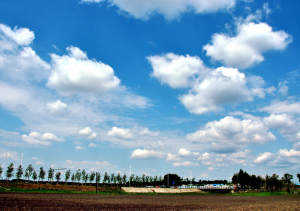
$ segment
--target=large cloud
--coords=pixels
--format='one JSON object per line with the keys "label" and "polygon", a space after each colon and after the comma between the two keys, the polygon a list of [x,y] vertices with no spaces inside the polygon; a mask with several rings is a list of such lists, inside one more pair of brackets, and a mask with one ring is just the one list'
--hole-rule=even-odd
{"label": "large cloud", "polygon": [[228,116],[218,121],[208,122],[204,127],[194,133],[188,134],[186,139],[195,143],[201,144],[201,143],[209,145],[210,150],[214,151],[218,153],[223,153],[235,151],[243,146],[251,144],[261,144],[265,143],[269,141],[273,141],[277,138],[270,132],[268,132],[268,127],[265,126],[262,121],[258,120],[257,121],[251,120],[242,120],[229,116]]}
{"label": "large cloud", "polygon": [[237,28],[237,32],[236,36],[232,37],[228,35],[224,34],[215,34],[213,35],[211,44],[207,44],[202,48],[206,51],[206,55],[212,57],[213,60],[216,60],[221,62],[227,66],[240,68],[242,69],[250,67],[257,63],[262,62],[264,59],[262,53],[272,50],[284,50],[287,46],[292,40],[291,36],[283,31],[273,31],[272,27],[265,23],[249,23],[247,22],[242,24],[238,24]]}
{"label": "large cloud", "polygon": [[183,88],[191,86],[193,84],[192,77],[205,69],[203,62],[199,57],[192,57],[188,55],[184,56],[177,55],[172,53],[168,53],[168,54],[160,56],[156,55],[157,56],[152,56],[146,57],[151,64],[153,69],[151,76],[156,78],[162,83],[168,84],[171,88]]}
{"label": "large cloud", "polygon": [[269,127],[275,128],[279,130],[282,133],[287,134],[296,133],[299,129],[299,127],[298,122],[291,117],[286,114],[282,114],[274,115],[276,114],[272,114],[268,117],[265,117],[264,120],[265,124]]}
{"label": "large cloud", "polygon": [[214,70],[210,70],[204,66],[202,61],[199,57],[183,56],[176,55],[171,53],[159,56],[159,55],[147,57],[151,64],[153,69],[151,76],[157,78],[162,83],[168,84],[171,88],[185,88],[192,87],[188,94],[180,96],[179,98],[182,103],[191,113],[198,114],[208,113],[207,112],[220,110],[223,105],[230,103],[236,103],[250,101],[256,96],[263,98],[265,95],[266,89],[262,88],[265,84],[264,80],[258,76],[250,76],[246,77],[245,74],[234,68],[220,67]]}
{"label": "large cloud", "polygon": [[64,142],[65,140],[61,138],[59,138],[53,134],[51,133],[46,133],[42,134],[37,132],[32,132],[28,135],[22,135],[23,142],[24,141],[32,145],[40,145],[47,146],[52,145],[52,142]]}
{"label": "large cloud", "polygon": [[192,113],[197,114],[201,114],[206,113],[210,111],[216,111],[221,109],[221,106],[230,103],[236,103],[248,101],[252,100],[254,96],[264,97],[265,94],[264,89],[260,88],[260,84],[254,84],[254,87],[248,87],[250,83],[247,84],[247,80],[245,74],[238,71],[237,69],[231,68],[220,67],[212,71],[204,77],[204,79],[195,84],[189,93],[179,97],[180,100],[187,109]]}
{"label": "large cloud", "polygon": [[103,93],[111,90],[115,88],[119,87],[120,81],[114,74],[113,69],[108,65],[93,60],[89,60],[84,52],[78,48],[72,46],[67,48],[69,55],[65,55],[61,56],[55,54],[51,54],[52,62],[52,72],[50,76],[48,81],[47,86],[54,89],[63,94],[70,95],[80,93]]}
{"label": "large cloud", "polygon": [[[129,14],[135,18],[140,19],[146,20],[156,13],[161,14],[168,20],[171,20],[179,17],[183,13],[192,11],[197,14],[202,13],[215,12],[219,10],[223,10],[231,8],[235,6],[236,0],[209,0],[211,1],[203,0],[149,0],[145,1],[137,0],[108,0],[112,5],[116,5],[120,10],[122,12]],[[93,3],[91,2],[99,3],[105,0],[81,0],[82,3]]]}

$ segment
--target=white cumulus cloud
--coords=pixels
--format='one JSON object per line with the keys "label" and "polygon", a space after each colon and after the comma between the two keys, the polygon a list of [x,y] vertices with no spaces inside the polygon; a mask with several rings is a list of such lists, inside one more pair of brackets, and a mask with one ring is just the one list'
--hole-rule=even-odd
{"label": "white cumulus cloud", "polygon": [[85,53],[78,48],[72,46],[67,48],[69,55],[65,55],[61,56],[55,54],[51,54],[52,62],[52,72],[48,80],[47,86],[58,91],[63,94],[70,95],[80,93],[103,93],[119,87],[120,81],[114,74],[113,70],[110,66],[100,62],[88,59]]}
{"label": "white cumulus cloud", "polygon": [[0,28],[1,32],[7,36],[8,37],[15,41],[17,44],[22,45],[28,45],[34,40],[35,36],[34,37],[34,32],[31,31],[27,28],[19,28],[19,30],[16,26],[13,31],[10,27],[9,27],[5,25],[1,24],[0,23]]}
{"label": "white cumulus cloud", "polygon": [[207,44],[202,48],[206,51],[206,55],[212,57],[213,60],[217,60],[230,67],[235,67],[243,69],[250,67],[257,63],[262,62],[264,59],[262,53],[272,50],[284,50],[288,44],[292,42],[292,39],[290,35],[283,31],[274,31],[272,27],[265,23],[257,23],[247,22],[242,24],[238,24],[237,29],[237,35],[232,37],[225,34],[214,34],[212,38],[211,44]]}
{"label": "white cumulus cloud", "polygon": [[113,127],[107,134],[108,136],[112,136],[117,138],[126,139],[130,139],[134,138],[133,134],[130,131],[130,129],[119,128],[117,127]]}
{"label": "white cumulus cloud", "polygon": [[284,113],[285,114],[272,114],[268,117],[265,117],[264,119],[264,123],[269,127],[275,128],[279,130],[282,133],[294,133],[299,130],[299,126],[297,121],[291,118],[291,117]]}
{"label": "white cumulus cloud", "polygon": [[62,138],[59,138],[55,135],[51,133],[46,133],[42,134],[37,132],[32,132],[28,135],[22,135],[23,142],[24,141],[32,145],[40,145],[47,146],[52,145],[52,142],[62,142],[66,141]]}
{"label": "white cumulus cloud", "polygon": [[79,135],[85,136],[89,139],[91,139],[96,138],[97,134],[95,132],[94,133],[90,127],[86,127],[84,128],[80,130],[79,129],[79,133],[78,131]]}
{"label": "white cumulus cloud", "polygon": [[209,122],[203,127],[199,130],[193,133],[187,135],[187,140],[191,141],[195,143],[204,144],[208,144],[211,151],[222,153],[235,151],[242,146],[253,144],[262,144],[267,142],[276,140],[276,137],[270,132],[268,132],[268,127],[265,126],[262,121],[258,120],[257,121],[251,120],[242,120],[229,116],[227,116],[219,121],[215,121]]}
{"label": "white cumulus cloud", "polygon": [[264,92],[261,87],[261,83],[257,84],[252,84],[251,77],[248,82],[245,74],[238,71],[238,69],[230,68],[220,67],[206,75],[203,79],[196,83],[194,85],[188,94],[183,95],[179,97],[180,100],[187,109],[192,113],[197,114],[201,114],[206,113],[212,111],[217,111],[221,109],[221,106],[230,103],[236,103],[249,101],[253,100],[253,96],[264,97]]}
{"label": "white cumulus cloud", "polygon": [[47,108],[50,112],[51,113],[58,116],[64,116],[67,112],[67,108],[68,108],[67,104],[64,103],[59,100],[55,101],[57,102],[47,103]]}
{"label": "white cumulus cloud", "polygon": [[297,150],[292,149],[289,151],[286,149],[282,149],[280,150],[279,151],[279,156],[284,157],[300,157],[300,151],[295,151]]}
{"label": "white cumulus cloud", "polygon": [[269,152],[263,152],[265,153],[261,153],[254,161],[256,163],[266,163],[270,161],[274,158],[274,154],[273,154]]}
{"label": "white cumulus cloud", "polygon": [[152,150],[148,150],[136,149],[136,151],[135,149],[130,157],[132,159],[154,159],[161,158],[165,155],[161,152],[154,151]]}
{"label": "white cumulus cloud", "polygon": [[157,56],[151,56],[147,57],[148,61],[149,61],[153,69],[151,76],[156,78],[163,84],[167,84],[173,88],[183,88],[191,86],[193,83],[193,79],[194,75],[199,73],[205,70],[202,60],[198,57],[192,57],[188,55],[184,56],[171,53],[160,56],[156,55]]}

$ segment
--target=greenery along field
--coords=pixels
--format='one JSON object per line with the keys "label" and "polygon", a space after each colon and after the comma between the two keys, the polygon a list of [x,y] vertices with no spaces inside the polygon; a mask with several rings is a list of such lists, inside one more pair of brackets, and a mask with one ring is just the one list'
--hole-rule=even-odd
{"label": "greenery along field", "polygon": [[[93,171],[89,173],[84,170],[78,169],[72,173],[70,169],[65,171],[63,176],[61,169],[52,169],[51,166],[47,172],[41,166],[39,170],[35,170],[31,164],[24,170],[20,164],[17,169],[12,162],[7,168],[5,172],[2,166],[0,164],[0,175],[5,174],[6,181],[12,178],[16,178],[17,182],[24,177],[29,182],[30,180],[36,182],[44,182],[47,174],[47,180],[52,182],[53,180],[61,184],[61,180],[70,185],[88,184],[93,185],[101,183],[101,177],[103,177],[101,186],[131,186],[135,187],[156,186],[161,186],[168,187],[172,185],[176,186],[181,185],[196,185],[200,186],[208,184],[224,184],[235,185],[236,189],[249,190],[249,189],[256,190],[260,190],[273,192],[274,190],[279,191],[285,190],[289,192],[293,189],[292,182],[293,176],[287,173],[281,178],[276,174],[270,175],[272,176],[266,175],[265,177],[253,175],[255,174],[250,175],[245,171],[241,170],[233,175],[231,184],[226,180],[216,180],[212,181],[200,180],[196,183],[195,178],[184,178],[180,177],[176,174],[167,174],[163,176],[147,176],[144,174],[141,176],[131,174],[128,179],[126,174],[122,175],[119,173],[115,174],[111,172],[110,176],[106,171],[103,176],[98,172]],[[300,174],[297,174],[297,176],[300,182]]]}

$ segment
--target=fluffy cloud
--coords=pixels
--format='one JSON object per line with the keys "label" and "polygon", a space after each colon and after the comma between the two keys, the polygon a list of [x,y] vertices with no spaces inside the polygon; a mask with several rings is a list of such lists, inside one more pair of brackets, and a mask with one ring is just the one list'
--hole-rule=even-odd
{"label": "fluffy cloud", "polygon": [[52,144],[52,142],[64,142],[65,140],[61,138],[59,138],[53,134],[51,133],[46,133],[42,134],[37,132],[32,132],[28,135],[22,135],[23,142],[24,141],[32,145],[39,145],[48,146]]}
{"label": "fluffy cloud", "polygon": [[209,144],[210,150],[220,153],[223,153],[235,151],[241,147],[246,145],[253,144],[261,144],[265,143],[269,141],[273,141],[277,138],[270,132],[268,132],[268,127],[265,126],[262,121],[258,120],[257,121],[249,120],[242,120],[229,116],[228,116],[218,121],[208,122],[204,127],[194,133],[188,134],[186,139],[195,143],[204,144]]}
{"label": "fluffy cloud", "polygon": [[237,103],[241,102],[252,101],[255,96],[262,98],[265,97],[265,92],[268,91],[262,87],[266,84],[260,76],[250,76],[246,78],[245,74],[240,72],[238,69],[232,68],[220,67],[214,70],[210,70],[204,67],[202,60],[199,57],[183,56],[176,55],[172,53],[160,56],[155,56],[147,57],[151,64],[153,69],[151,76],[157,78],[162,83],[168,84],[171,88],[183,88],[192,87],[188,94],[184,94],[178,98],[186,108],[192,113],[197,114],[201,114],[213,111],[217,111],[221,109],[221,106],[230,103]]}
{"label": "fluffy cloud", "polygon": [[117,138],[126,139],[130,139],[134,138],[133,134],[130,131],[130,129],[126,129],[115,127],[113,127],[107,134],[108,136],[112,136]]}
{"label": "fluffy cloud", "polygon": [[292,42],[292,37],[283,31],[273,31],[272,27],[265,23],[257,23],[247,22],[242,24],[238,24],[237,29],[237,34],[235,37],[231,37],[225,34],[214,34],[212,38],[212,44],[207,44],[202,48],[206,51],[206,55],[212,57],[212,59],[216,60],[221,62],[227,66],[233,67],[237,67],[243,69],[250,67],[257,63],[262,62],[264,59],[262,53],[272,50],[282,50],[286,48],[288,44]]}
{"label": "fluffy cloud", "polygon": [[184,148],[180,148],[182,149],[179,149],[178,154],[178,156],[183,157],[189,157],[200,156],[200,153],[196,152],[192,152]]}
{"label": "fluffy cloud", "polygon": [[55,101],[57,102],[49,103],[47,103],[47,108],[50,112],[51,113],[58,116],[64,116],[67,112],[67,108],[68,108],[67,104],[64,103],[59,100]]}
{"label": "fluffy cloud", "polygon": [[0,33],[4,33],[3,34],[11,39],[17,43],[17,44],[22,45],[28,45],[33,41],[35,37],[33,32],[26,28],[19,28],[19,30],[16,26],[13,31],[10,27],[9,27],[5,25],[1,24],[0,25]]}
{"label": "fluffy cloud", "polygon": [[192,57],[188,55],[184,56],[176,55],[172,53],[168,53],[168,54],[160,56],[151,56],[147,58],[151,65],[153,69],[151,76],[156,78],[163,84],[167,84],[173,88],[184,88],[190,86],[194,82],[190,79],[196,74],[197,74],[205,69],[203,62],[199,57]]}
{"label": "fluffy cloud", "polygon": [[136,150],[135,149],[130,157],[132,159],[154,159],[161,158],[165,155],[163,153],[151,150],[147,150],[137,149]]}
{"label": "fluffy cloud", "polygon": [[276,114],[272,114],[268,117],[265,117],[264,119],[264,123],[269,127],[275,128],[279,130],[281,134],[282,133],[286,133],[291,134],[289,133],[294,133],[299,130],[299,127],[297,121],[296,121],[286,114],[282,114],[274,115]]}
{"label": "fluffy cloud", "polygon": [[274,158],[274,154],[273,154],[269,152],[263,152],[265,153],[261,153],[254,161],[256,163],[261,163],[259,164],[263,163],[266,163],[270,161]]}
{"label": "fluffy cloud", "polygon": [[[232,8],[235,6],[236,0],[213,0],[209,1],[205,0],[163,0],[165,1],[157,0],[150,0],[146,1],[134,0],[108,0],[111,4],[117,6],[121,12],[129,14],[135,18],[140,19],[146,20],[155,14],[162,14],[167,20],[171,20],[177,18],[179,18],[182,13],[189,12],[193,12],[196,14],[202,13],[215,12],[220,10],[224,10]],[[81,3],[99,3],[105,0],[81,0]]]}
{"label": "fluffy cloud", "polygon": [[78,48],[72,46],[67,48],[69,55],[59,56],[55,54],[51,54],[52,62],[52,72],[50,76],[48,81],[47,86],[58,91],[63,94],[70,95],[80,93],[103,93],[119,87],[120,81],[114,74],[113,69],[109,66],[100,62],[88,59],[85,53]]}
{"label": "fluffy cloud", "polygon": [[280,155],[278,156],[285,157],[300,157],[300,151],[297,151],[293,149],[289,151],[286,149],[281,149],[278,154]]}
{"label": "fluffy cloud", "polygon": [[96,133],[92,131],[90,127],[85,127],[87,128],[84,128],[80,130],[79,129],[79,133],[78,131],[79,135],[85,136],[89,139],[92,139],[96,137],[97,135]]}
{"label": "fluffy cloud", "polygon": [[194,163],[189,161],[184,161],[186,162],[177,162],[173,163],[173,166],[176,167],[191,166],[199,166],[199,164],[198,163]]}
{"label": "fluffy cloud", "polygon": [[265,111],[269,113],[277,114],[284,113],[300,113],[300,103],[298,102],[291,102],[285,101],[282,101],[278,102],[274,102],[270,104],[272,105],[259,109],[259,111]]}
{"label": "fluffy cloud", "polygon": [[204,77],[204,79],[195,84],[192,89],[188,94],[182,95],[179,99],[188,110],[192,113],[197,114],[201,114],[206,113],[210,111],[215,111],[219,110],[221,105],[224,105],[230,103],[236,103],[240,102],[251,101],[256,94],[260,97],[264,97],[264,92],[259,85],[254,84],[254,88],[249,88],[247,85],[247,81],[244,73],[239,72],[237,69],[231,68],[220,67],[212,71]]}

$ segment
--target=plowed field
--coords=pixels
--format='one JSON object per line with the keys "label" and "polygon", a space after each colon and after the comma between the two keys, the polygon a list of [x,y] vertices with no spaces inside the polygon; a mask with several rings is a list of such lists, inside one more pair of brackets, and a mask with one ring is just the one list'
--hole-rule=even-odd
{"label": "plowed field", "polygon": [[47,194],[25,193],[2,193],[0,195],[0,210],[269,210],[300,210],[300,195],[295,195],[263,196],[242,196],[220,195],[178,195],[122,195],[70,194]]}

